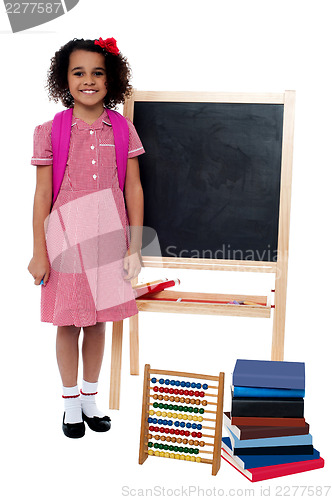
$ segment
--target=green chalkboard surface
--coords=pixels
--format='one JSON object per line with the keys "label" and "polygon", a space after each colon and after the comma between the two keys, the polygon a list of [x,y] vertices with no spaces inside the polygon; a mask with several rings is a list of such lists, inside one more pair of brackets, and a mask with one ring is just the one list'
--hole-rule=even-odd
{"label": "green chalkboard surface", "polygon": [[156,229],[163,257],[175,257],[265,261],[273,262],[277,260],[282,141],[284,104],[191,102],[134,102],[134,124],[146,151],[140,158],[140,167],[145,203],[144,225]]}

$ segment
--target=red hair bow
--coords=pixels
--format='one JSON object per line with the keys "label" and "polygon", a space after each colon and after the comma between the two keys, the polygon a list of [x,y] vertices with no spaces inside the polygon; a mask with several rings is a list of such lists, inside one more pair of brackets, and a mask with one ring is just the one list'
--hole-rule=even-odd
{"label": "red hair bow", "polygon": [[114,38],[108,38],[105,40],[104,40],[101,38],[98,39],[100,40],[95,40],[94,44],[98,45],[103,48],[108,52],[114,55],[119,55],[119,50],[117,46],[116,41]]}

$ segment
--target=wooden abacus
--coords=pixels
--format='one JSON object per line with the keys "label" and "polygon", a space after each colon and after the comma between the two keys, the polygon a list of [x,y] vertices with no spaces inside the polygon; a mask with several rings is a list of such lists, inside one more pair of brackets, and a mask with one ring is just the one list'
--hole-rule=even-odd
{"label": "wooden abacus", "polygon": [[[151,369],[148,363],[145,368],[143,389],[139,464],[143,464],[149,456],[153,456],[183,460],[199,463],[212,464],[212,475],[216,475],[220,468],[224,385],[224,373],[220,372],[218,376],[213,376],[183,372],[159,370]],[[194,382],[188,379],[198,379],[204,382]],[[151,374],[160,376],[161,378],[151,377]],[[212,381],[212,385],[205,382]]]}

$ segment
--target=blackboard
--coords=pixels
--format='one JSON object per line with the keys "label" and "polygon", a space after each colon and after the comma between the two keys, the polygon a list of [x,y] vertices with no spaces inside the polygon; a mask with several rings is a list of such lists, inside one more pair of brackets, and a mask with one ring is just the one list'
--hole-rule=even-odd
{"label": "blackboard", "polygon": [[144,197],[144,225],[156,229],[163,257],[169,257],[265,261],[272,262],[277,260],[282,143],[284,104],[217,102],[150,102],[135,102],[133,120],[146,152],[139,160]]}

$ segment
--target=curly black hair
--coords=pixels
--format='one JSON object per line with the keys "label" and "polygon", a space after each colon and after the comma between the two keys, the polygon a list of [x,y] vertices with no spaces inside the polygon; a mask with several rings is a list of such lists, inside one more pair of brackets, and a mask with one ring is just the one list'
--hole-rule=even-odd
{"label": "curly black hair", "polygon": [[129,83],[131,75],[131,69],[125,57],[120,53],[117,55],[113,55],[98,45],[95,45],[95,40],[76,39],[76,38],[67,43],[59,49],[51,60],[51,65],[48,71],[46,89],[47,87],[49,99],[56,102],[61,101],[65,107],[70,108],[74,106],[74,101],[69,91],[68,86],[67,76],[70,54],[76,50],[83,50],[100,53],[105,56],[106,74],[108,87],[108,91],[104,99],[104,106],[110,109],[114,108],[117,104],[123,103],[126,97],[129,97],[132,91],[132,87]]}

